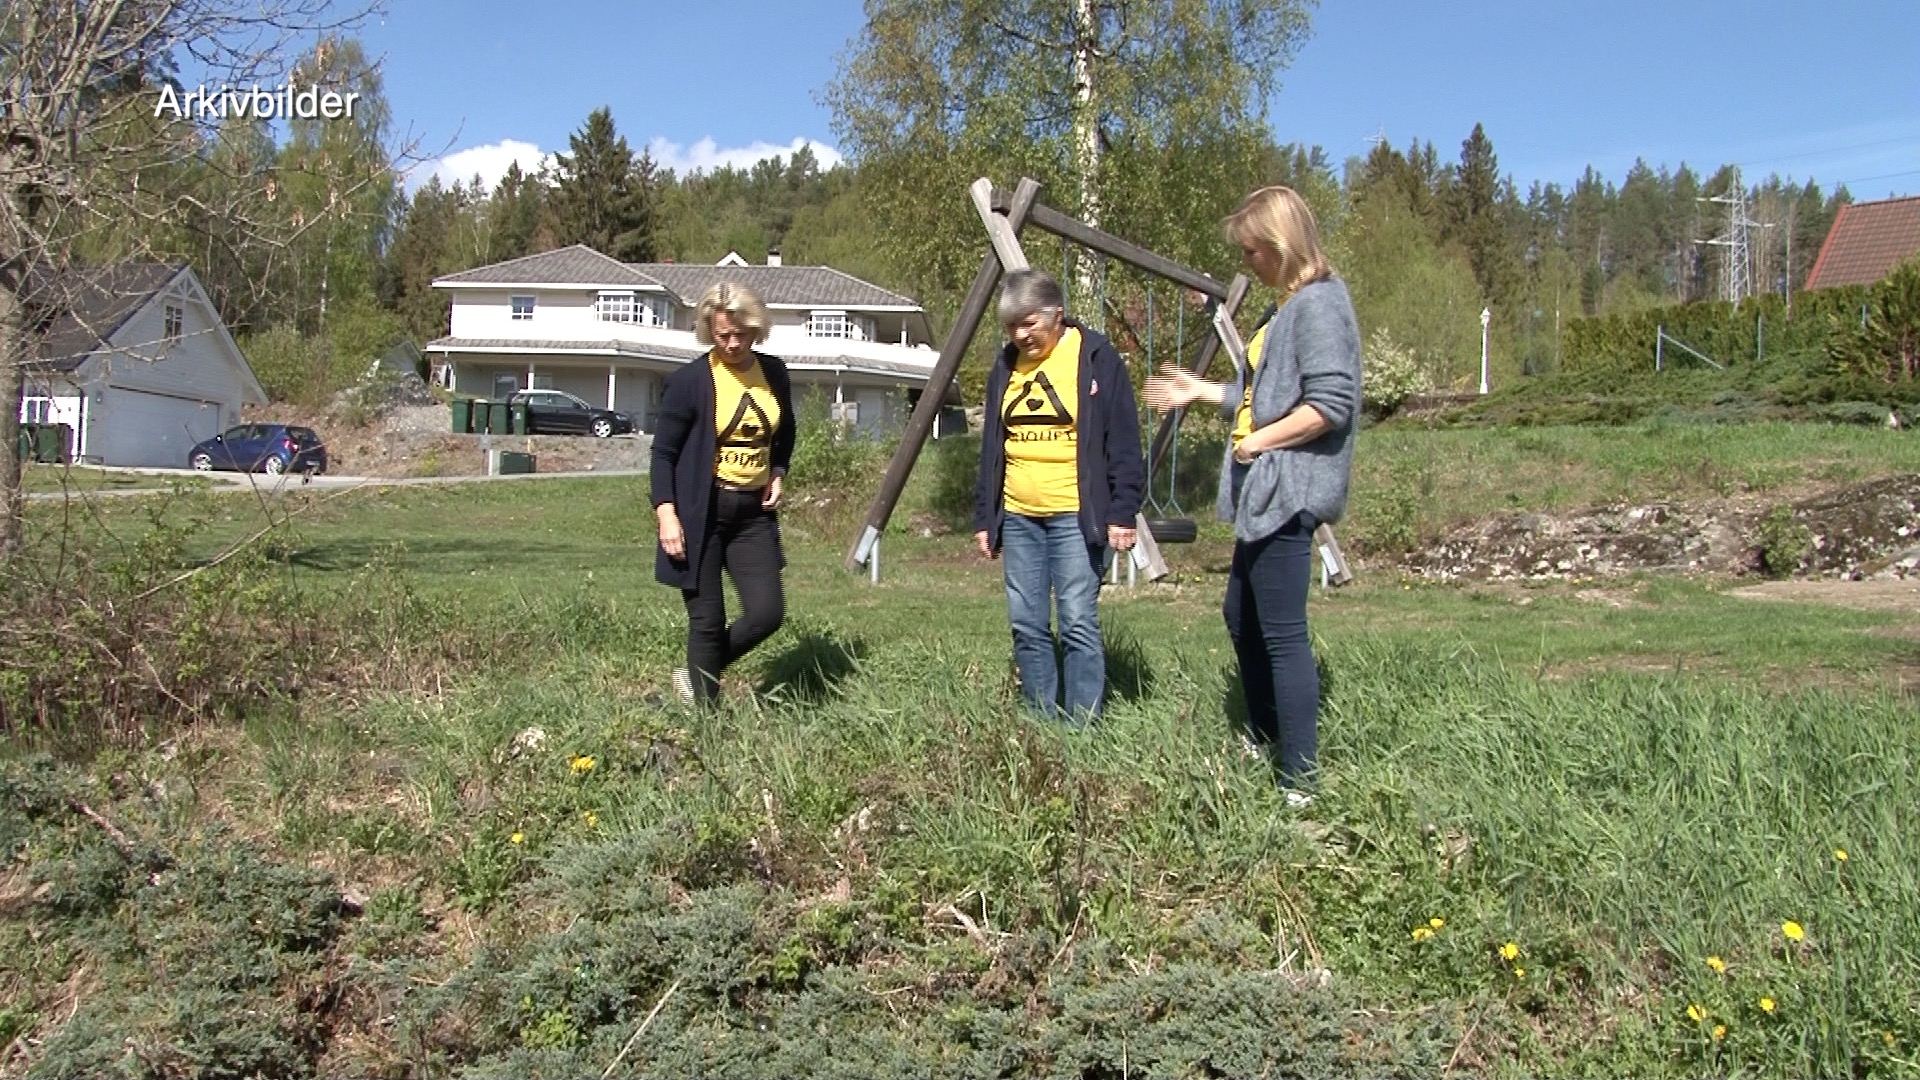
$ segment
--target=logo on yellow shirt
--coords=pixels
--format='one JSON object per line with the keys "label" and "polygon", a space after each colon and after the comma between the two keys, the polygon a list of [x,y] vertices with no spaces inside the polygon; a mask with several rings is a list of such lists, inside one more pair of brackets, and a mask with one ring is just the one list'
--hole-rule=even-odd
{"label": "logo on yellow shirt", "polygon": [[[1003,421],[1008,430],[1008,438],[1013,441],[1051,441],[1074,436],[1074,418],[1054,388],[1045,371],[1036,371],[1023,386],[1017,386],[1013,394],[1008,395],[1003,413]],[[1031,427],[1045,430],[1015,431],[1015,427]]]}

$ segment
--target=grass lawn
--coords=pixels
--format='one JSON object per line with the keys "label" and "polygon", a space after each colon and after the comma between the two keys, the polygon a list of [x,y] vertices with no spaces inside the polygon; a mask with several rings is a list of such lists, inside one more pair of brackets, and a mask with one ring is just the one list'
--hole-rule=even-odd
{"label": "grass lawn", "polygon": [[171,475],[164,476],[75,465],[61,465],[30,463],[23,467],[23,490],[31,494],[40,493],[153,490],[157,492],[168,490],[176,486],[192,489],[206,488],[208,482],[202,478]]}
{"label": "grass lawn", "polygon": [[[383,677],[339,689],[280,670],[286,692],[238,718],[62,763],[18,739],[0,774],[0,1040],[0,1075],[190,1074],[192,1061],[272,1075],[1419,1076],[1900,1076],[1920,1071],[1920,853],[1914,700],[1897,689],[1920,649],[1900,615],[1735,599],[1722,582],[1660,579],[1537,588],[1415,585],[1378,570],[1312,601],[1324,682],[1323,795],[1306,813],[1289,813],[1231,729],[1231,656],[1218,613],[1228,546],[1217,529],[1171,554],[1176,580],[1104,598],[1112,702],[1101,725],[1078,733],[1027,720],[1014,705],[999,568],[971,557],[963,536],[889,535],[878,588],[840,568],[858,498],[796,508],[786,523],[790,624],[730,676],[728,706],[709,716],[681,710],[664,687],[683,640],[679,598],[655,583],[644,478],[287,494],[296,515],[257,549],[175,583],[206,621],[253,595],[302,605],[317,648]],[[1744,491],[1779,492],[1839,469],[1849,479],[1915,467],[1910,447],[1859,431],[1779,427],[1669,443],[1656,431],[1370,432],[1354,513],[1424,468],[1446,513],[1587,499],[1576,492],[1711,493],[1700,462],[1721,462]],[[192,521],[147,571],[168,582],[262,524],[257,502],[187,494],[168,513]],[[154,533],[153,507],[111,507],[95,522],[131,551]],[[901,519],[932,523],[926,479]]]}

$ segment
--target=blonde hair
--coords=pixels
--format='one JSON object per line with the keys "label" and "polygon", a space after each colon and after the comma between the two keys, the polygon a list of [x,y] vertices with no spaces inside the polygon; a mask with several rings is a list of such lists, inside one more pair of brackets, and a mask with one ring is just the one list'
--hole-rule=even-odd
{"label": "blonde hair", "polygon": [[1272,186],[1253,191],[1224,222],[1224,232],[1230,241],[1243,246],[1261,244],[1277,252],[1280,258],[1279,287],[1283,296],[1313,282],[1332,276],[1333,272],[1321,245],[1315,220],[1304,199],[1293,188]]}
{"label": "blonde hair", "polygon": [[735,326],[748,331],[753,344],[757,345],[765,341],[768,335],[769,325],[767,310],[762,302],[753,292],[741,285],[723,281],[710,288],[697,305],[695,317],[695,334],[697,342],[703,345],[713,345],[713,322],[715,315],[725,312]]}

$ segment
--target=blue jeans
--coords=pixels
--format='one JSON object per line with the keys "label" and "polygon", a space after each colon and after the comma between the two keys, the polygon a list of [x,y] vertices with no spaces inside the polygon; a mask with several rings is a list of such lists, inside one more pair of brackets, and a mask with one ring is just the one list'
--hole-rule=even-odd
{"label": "blue jeans", "polygon": [[1224,607],[1225,621],[1237,655],[1251,736],[1275,758],[1282,784],[1293,787],[1310,781],[1317,753],[1318,670],[1311,649],[1306,614],[1315,521],[1301,513],[1272,535],[1253,541],[1237,541],[1234,547]]}
{"label": "blue jeans", "polygon": [[[1105,684],[1105,660],[1097,608],[1103,547],[1087,544],[1075,513],[1035,518],[1008,512],[1002,522],[1001,543],[1015,661],[1028,705],[1043,715],[1076,723],[1098,716]],[[1056,600],[1064,665],[1056,663],[1051,614]]]}

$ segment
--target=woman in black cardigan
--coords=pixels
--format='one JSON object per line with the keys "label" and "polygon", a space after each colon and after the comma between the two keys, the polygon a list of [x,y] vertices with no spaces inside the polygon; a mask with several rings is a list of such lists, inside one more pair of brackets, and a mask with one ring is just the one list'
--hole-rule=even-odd
{"label": "woman in black cardigan", "polygon": [[[779,629],[784,617],[783,566],[777,511],[796,436],[789,373],[781,360],[753,349],[768,336],[768,316],[762,302],[744,287],[724,282],[710,289],[696,310],[696,339],[713,347],[706,357],[690,362],[666,380],[652,448],[652,497],[658,525],[657,579],[681,590],[689,616],[686,668],[673,671],[674,687],[683,699],[711,703],[718,695],[720,673]],[[726,624],[722,568],[732,579],[743,609],[737,621]]]}

